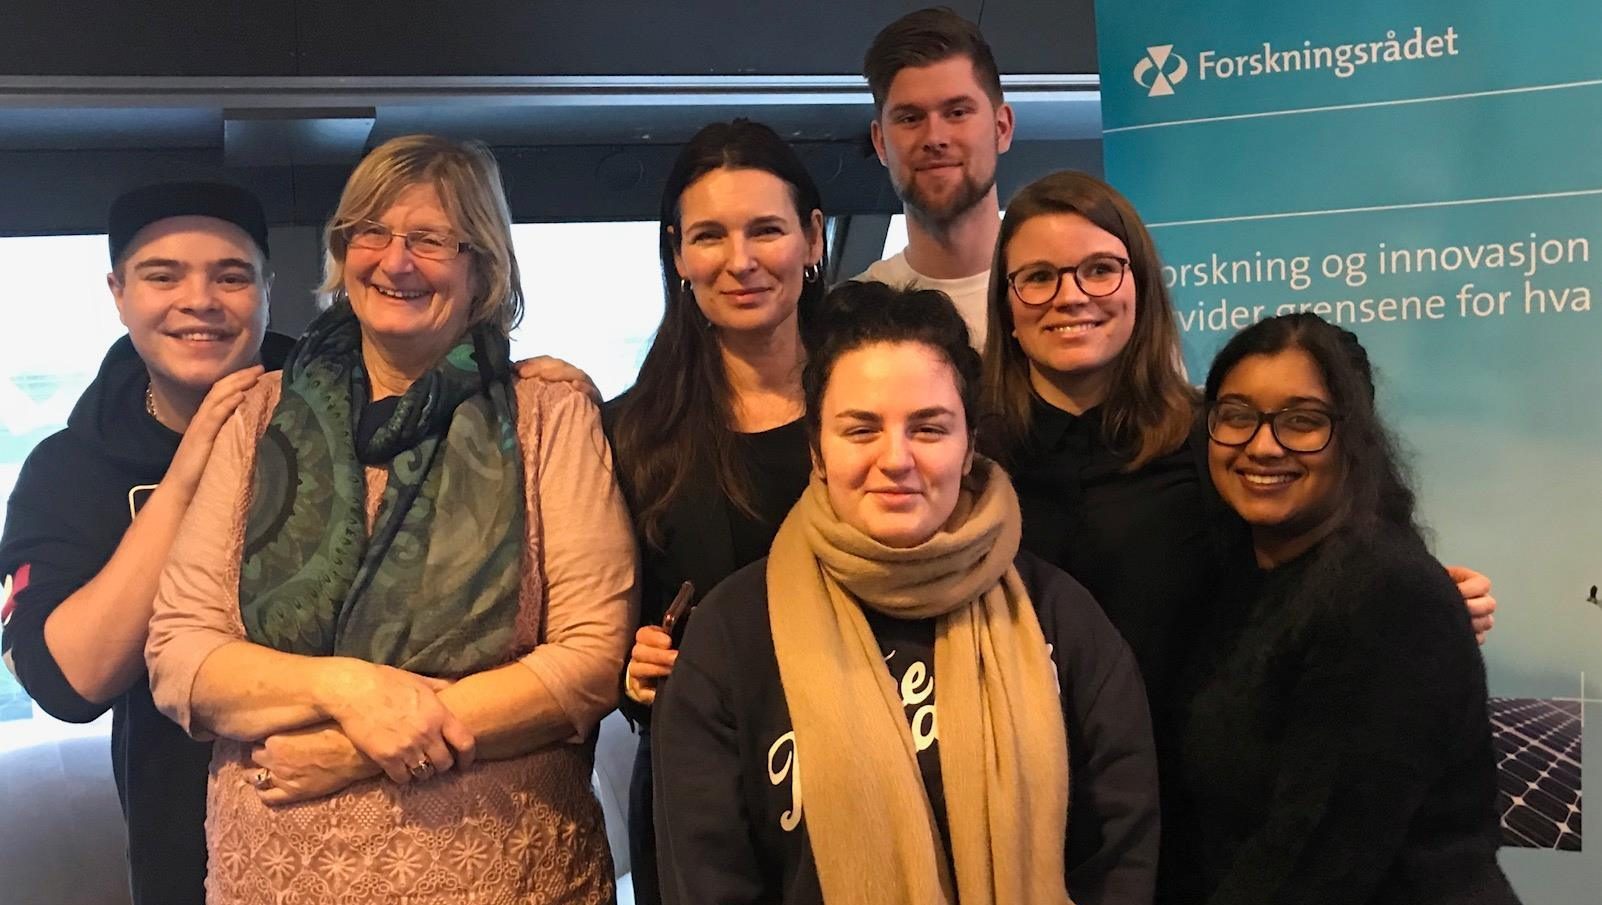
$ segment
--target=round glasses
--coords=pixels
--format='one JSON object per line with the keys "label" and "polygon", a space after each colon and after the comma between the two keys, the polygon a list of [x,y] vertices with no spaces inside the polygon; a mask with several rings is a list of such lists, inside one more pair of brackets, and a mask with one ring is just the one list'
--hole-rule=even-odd
{"label": "round glasses", "polygon": [[1246,447],[1258,433],[1264,423],[1268,424],[1274,440],[1286,451],[1307,454],[1321,452],[1332,440],[1334,424],[1340,418],[1336,414],[1315,408],[1290,408],[1264,412],[1241,402],[1215,402],[1208,412],[1207,424],[1209,437],[1221,446]]}
{"label": "round glasses", "polygon": [[405,233],[396,233],[383,224],[375,221],[359,221],[348,229],[348,244],[352,247],[374,250],[385,250],[397,236],[401,237],[410,253],[420,258],[443,261],[452,259],[471,247],[470,243],[461,241],[452,233],[429,230],[417,230]]}
{"label": "round glasses", "polygon": [[1075,284],[1087,297],[1097,298],[1111,295],[1121,287],[1128,269],[1128,259],[1111,255],[1094,255],[1071,267],[1055,267],[1046,263],[1028,264],[1006,275],[1007,280],[1019,301],[1028,306],[1039,306],[1051,303],[1060,292],[1063,275],[1071,273]]}

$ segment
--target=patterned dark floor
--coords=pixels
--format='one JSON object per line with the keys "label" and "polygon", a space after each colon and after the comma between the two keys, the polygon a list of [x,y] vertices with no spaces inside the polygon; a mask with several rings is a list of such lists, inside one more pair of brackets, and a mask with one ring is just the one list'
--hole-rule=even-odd
{"label": "patterned dark floor", "polygon": [[1579,851],[1581,847],[1581,774],[1582,710],[1578,701],[1515,698],[1490,700],[1499,776],[1498,806],[1501,817],[1504,844],[1508,846]]}

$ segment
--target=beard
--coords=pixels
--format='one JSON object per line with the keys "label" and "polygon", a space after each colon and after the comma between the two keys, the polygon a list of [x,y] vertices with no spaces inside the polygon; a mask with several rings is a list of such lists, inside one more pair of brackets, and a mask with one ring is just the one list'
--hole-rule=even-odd
{"label": "beard", "polygon": [[964,170],[960,183],[943,199],[935,199],[918,187],[915,174],[909,174],[910,178],[903,182],[892,179],[893,188],[905,207],[908,215],[917,219],[925,226],[935,232],[942,232],[953,223],[983,200],[995,185],[994,172],[982,181]]}

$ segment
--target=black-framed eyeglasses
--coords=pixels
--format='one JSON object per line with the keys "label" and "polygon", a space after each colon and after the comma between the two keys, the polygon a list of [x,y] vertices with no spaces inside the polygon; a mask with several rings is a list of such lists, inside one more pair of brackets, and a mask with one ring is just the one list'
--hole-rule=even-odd
{"label": "black-framed eyeglasses", "polygon": [[1243,447],[1249,444],[1264,424],[1268,424],[1274,440],[1284,449],[1290,452],[1309,454],[1323,451],[1332,440],[1335,423],[1341,418],[1338,414],[1316,408],[1294,407],[1271,411],[1260,411],[1241,402],[1222,401],[1213,403],[1208,412],[1207,423],[1209,437],[1215,442],[1229,447]]}
{"label": "black-framed eyeglasses", "polygon": [[384,224],[374,221],[359,221],[348,228],[347,241],[351,247],[373,250],[385,250],[397,236],[401,237],[410,252],[420,258],[443,261],[454,259],[462,252],[471,249],[471,244],[461,240],[451,233],[432,230],[416,230],[404,233],[396,233]]}
{"label": "black-framed eyeglasses", "polygon": [[1039,306],[1048,304],[1056,298],[1061,288],[1063,275],[1071,273],[1078,288],[1088,297],[1104,297],[1116,292],[1125,280],[1129,264],[1129,259],[1111,255],[1094,255],[1071,267],[1055,267],[1046,263],[1028,264],[1006,275],[1007,280],[1019,301],[1028,306]]}

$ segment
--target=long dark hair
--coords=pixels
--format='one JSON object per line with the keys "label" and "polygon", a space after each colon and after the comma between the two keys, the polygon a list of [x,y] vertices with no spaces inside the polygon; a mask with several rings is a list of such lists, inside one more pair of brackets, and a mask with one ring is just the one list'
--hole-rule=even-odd
{"label": "long dark hair", "polygon": [[1421,535],[1415,519],[1415,495],[1408,482],[1405,467],[1395,441],[1378,414],[1375,399],[1375,378],[1368,354],[1354,333],[1329,323],[1314,314],[1305,312],[1271,317],[1246,328],[1232,338],[1215,357],[1205,383],[1204,398],[1207,406],[1216,401],[1222,383],[1235,366],[1249,356],[1274,354],[1290,349],[1300,349],[1312,358],[1331,395],[1331,402],[1339,417],[1334,444],[1341,482],[1337,493],[1342,501],[1334,533],[1361,536],[1399,531],[1417,538]]}
{"label": "long dark hair", "polygon": [[[1296,348],[1308,353],[1321,373],[1338,416],[1334,442],[1340,478],[1333,530],[1316,545],[1290,596],[1295,615],[1286,642],[1302,636],[1329,614],[1341,619],[1353,602],[1367,598],[1373,583],[1384,578],[1372,565],[1408,551],[1425,556],[1429,553],[1414,514],[1415,501],[1397,445],[1376,411],[1374,373],[1366,352],[1353,333],[1330,324],[1310,312],[1266,319],[1239,332],[1213,360],[1203,395],[1210,406],[1229,372],[1245,357]],[[1285,645],[1266,645],[1253,656],[1257,663],[1267,665]]]}
{"label": "long dark hair", "polygon": [[[750,476],[746,474],[736,453],[732,396],[715,331],[708,328],[691,291],[685,289],[674,267],[674,256],[681,238],[680,198],[693,182],[719,168],[761,170],[787,183],[803,231],[811,230],[811,213],[822,210],[821,194],[799,157],[774,131],[762,124],[738,118],[731,122],[709,124],[696,133],[677,157],[664,187],[660,209],[659,246],[665,301],[664,315],[642,364],[636,383],[617,403],[613,441],[623,487],[631,502],[637,531],[649,544],[662,545],[661,520],[696,468],[710,464],[722,493],[738,510],[755,519]],[[798,327],[805,329],[825,293],[822,277],[803,283],[797,311]],[[826,259],[818,264],[818,273],[827,273]]]}
{"label": "long dark hair", "polygon": [[1126,470],[1132,471],[1179,447],[1191,429],[1195,413],[1195,394],[1181,373],[1178,329],[1152,237],[1131,204],[1111,186],[1092,176],[1078,171],[1061,171],[1044,177],[1023,188],[1008,202],[991,270],[983,400],[992,420],[994,454],[1004,462],[1028,442],[1032,417],[1029,360],[1015,337],[1006,271],[1006,248],[1023,224],[1037,217],[1056,214],[1077,214],[1122,241],[1129,254],[1136,295],[1134,325],[1128,344],[1113,363],[1107,398],[1101,405],[1103,429],[1112,447],[1127,459]]}

